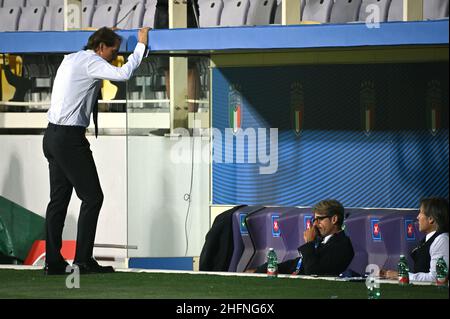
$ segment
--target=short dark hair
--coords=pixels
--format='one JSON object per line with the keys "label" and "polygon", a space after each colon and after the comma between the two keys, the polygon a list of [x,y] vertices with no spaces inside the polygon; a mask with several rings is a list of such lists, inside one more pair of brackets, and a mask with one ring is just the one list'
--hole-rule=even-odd
{"label": "short dark hair", "polygon": [[448,200],[444,198],[434,197],[425,198],[420,201],[420,207],[425,215],[425,216],[433,218],[437,225],[437,231],[442,232],[449,232],[449,205]]}
{"label": "short dark hair", "polygon": [[94,50],[94,51],[99,47],[101,43],[104,43],[106,46],[111,47],[115,46],[117,41],[122,42],[122,37],[117,34],[111,29],[107,27],[102,27],[96,31],[89,37],[88,42],[84,49],[87,50]]}
{"label": "short dark hair", "polygon": [[337,223],[338,226],[342,226],[344,219],[344,208],[342,204],[338,201],[334,199],[327,199],[319,202],[313,206],[312,211],[314,212],[318,212],[331,216],[337,215],[338,218]]}

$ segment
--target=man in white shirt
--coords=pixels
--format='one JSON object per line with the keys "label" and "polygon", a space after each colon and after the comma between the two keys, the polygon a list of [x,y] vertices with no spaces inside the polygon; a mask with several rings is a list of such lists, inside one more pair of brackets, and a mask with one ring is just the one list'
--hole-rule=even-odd
{"label": "man in white shirt", "polygon": [[104,27],[91,34],[86,49],[66,56],[58,69],[53,88],[50,108],[47,115],[49,123],[43,139],[43,152],[49,163],[50,181],[50,200],[46,213],[46,260],[45,273],[49,275],[65,274],[67,263],[60,253],[64,223],[73,188],[82,202],[78,222],[76,252],[74,262],[79,268],[81,274],[92,273],[114,272],[113,267],[101,267],[92,256],[98,218],[103,200],[103,194],[89,143],[85,136],[85,132],[90,123],[90,117],[92,112],[97,134],[97,102],[102,80],[125,81],[129,79],[144,57],[148,41],[148,28],[141,28],[138,33],[138,42],[133,52],[122,67],[115,67],[110,63],[116,58],[122,39],[111,29]]}
{"label": "man in white shirt", "polygon": [[[426,234],[425,238],[421,241],[419,245],[411,252],[411,256],[414,262],[413,272],[409,273],[409,279],[412,281],[423,281],[434,282],[436,279],[436,263],[439,258],[443,257],[448,267],[449,264],[449,235],[448,231],[449,223],[448,201],[443,198],[425,198],[420,203],[420,209],[417,218],[420,231]],[[394,270],[382,270],[381,276],[391,279],[398,279],[398,272]]]}

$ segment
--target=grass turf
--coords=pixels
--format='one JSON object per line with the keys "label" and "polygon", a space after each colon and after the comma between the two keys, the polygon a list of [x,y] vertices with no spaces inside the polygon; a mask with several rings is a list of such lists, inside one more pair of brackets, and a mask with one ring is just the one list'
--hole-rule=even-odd
{"label": "grass turf", "polygon": [[[11,298],[18,299],[39,298],[52,299],[56,298],[97,299],[239,299],[299,299],[303,298],[326,299],[367,299],[367,294],[364,282],[341,282],[320,280],[290,279],[286,278],[270,279],[262,277],[250,277],[207,275],[152,273],[130,273],[120,272],[109,274],[84,275],[80,277],[80,289],[67,289],[66,284],[66,276],[44,276],[43,271],[29,270],[0,270],[0,298]],[[393,284],[381,284],[382,299],[449,299],[449,290],[430,286],[412,286],[403,287]]]}

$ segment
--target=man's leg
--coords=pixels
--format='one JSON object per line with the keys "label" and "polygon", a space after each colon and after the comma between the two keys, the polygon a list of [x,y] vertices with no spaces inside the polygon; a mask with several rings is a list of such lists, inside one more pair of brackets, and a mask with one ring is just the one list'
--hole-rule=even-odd
{"label": "man's leg", "polygon": [[60,252],[62,245],[62,236],[64,224],[67,213],[67,208],[71,198],[72,190],[72,186],[54,159],[49,158],[50,188],[50,201],[47,207],[46,216],[46,263],[49,265],[62,264],[64,263],[64,259]]}
{"label": "man's leg", "polygon": [[86,262],[90,260],[93,255],[93,249],[95,238],[98,218],[103,201],[103,193],[100,184],[96,166],[88,142],[85,137],[85,144],[74,153],[72,162],[68,165],[71,172],[78,172],[70,177],[78,197],[82,200],[77,228],[77,242],[76,253],[74,262]]}
{"label": "man's leg", "polygon": [[78,222],[76,255],[75,256],[74,262],[87,262],[92,256],[98,218],[103,200],[103,193],[100,184],[94,160],[90,149],[90,145],[85,136],[83,129],[69,128],[61,128],[64,132],[64,141],[59,143],[55,156],[59,166],[75,190],[78,196],[82,202]]}

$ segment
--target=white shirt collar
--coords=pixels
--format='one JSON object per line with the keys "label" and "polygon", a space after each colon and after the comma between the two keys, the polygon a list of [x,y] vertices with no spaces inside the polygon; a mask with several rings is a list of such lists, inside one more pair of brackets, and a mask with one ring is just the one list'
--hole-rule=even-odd
{"label": "white shirt collar", "polygon": [[323,237],[322,244],[326,244],[329,239],[334,235],[332,234],[329,235],[324,238]]}
{"label": "white shirt collar", "polygon": [[429,233],[426,235],[426,240],[424,241],[428,241],[436,232],[437,231],[433,231]]}

